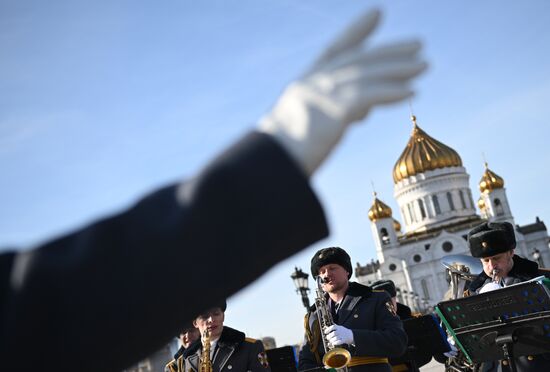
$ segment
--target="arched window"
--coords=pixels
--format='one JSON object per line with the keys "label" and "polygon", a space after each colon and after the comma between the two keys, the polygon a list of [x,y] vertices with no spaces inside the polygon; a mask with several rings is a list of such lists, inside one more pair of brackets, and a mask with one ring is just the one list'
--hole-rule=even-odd
{"label": "arched window", "polygon": [[424,297],[424,298],[429,299],[430,299],[430,296],[428,286],[426,280],[427,279],[422,279],[421,282],[421,286],[423,291]]}
{"label": "arched window", "polygon": [[386,228],[381,228],[380,232],[381,240],[383,244],[389,244],[390,242],[390,240],[388,232]]}
{"label": "arched window", "polygon": [[462,190],[459,190],[459,195],[461,202],[463,210],[467,208],[463,192]]}
{"label": "arched window", "polygon": [[426,217],[426,212],[425,210],[423,201],[420,199],[418,199],[418,204],[420,211],[422,219],[425,219]]}
{"label": "arched window", "polygon": [[503,206],[500,200],[501,199],[496,198],[494,201],[495,208],[496,214],[497,215],[499,216],[504,215],[504,211]]}
{"label": "arched window", "polygon": [[451,211],[454,211],[455,209],[454,203],[452,198],[452,194],[449,192],[446,193],[449,206]]}
{"label": "arched window", "polygon": [[411,203],[407,204],[408,211],[409,213],[410,219],[412,222],[416,222],[415,214],[414,213],[411,207]]}
{"label": "arched window", "polygon": [[437,195],[432,195],[432,200],[434,208],[436,215],[437,215],[441,214],[441,210]]}

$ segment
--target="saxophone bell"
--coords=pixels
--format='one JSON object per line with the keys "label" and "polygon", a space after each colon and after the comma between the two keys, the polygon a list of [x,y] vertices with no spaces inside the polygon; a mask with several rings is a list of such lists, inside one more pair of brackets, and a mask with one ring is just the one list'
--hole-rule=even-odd
{"label": "saxophone bell", "polygon": [[322,282],[328,282],[327,278],[322,278],[318,275],[317,280],[317,285],[315,302],[317,318],[318,318],[322,341],[325,353],[322,360],[324,366],[336,369],[346,368],[351,360],[351,353],[346,349],[342,347],[336,347],[329,342],[325,334],[325,330],[334,324],[333,318],[327,305],[322,287]]}

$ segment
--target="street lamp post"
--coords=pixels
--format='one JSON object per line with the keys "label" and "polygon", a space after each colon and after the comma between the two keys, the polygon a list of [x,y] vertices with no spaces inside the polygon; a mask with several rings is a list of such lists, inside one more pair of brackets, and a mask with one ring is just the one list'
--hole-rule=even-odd
{"label": "street lamp post", "polygon": [[303,304],[306,309],[309,309],[310,306],[308,294],[309,291],[308,280],[309,275],[296,267],[295,266],[295,270],[292,274],[291,277],[293,281],[296,288],[296,292],[300,294],[302,299]]}

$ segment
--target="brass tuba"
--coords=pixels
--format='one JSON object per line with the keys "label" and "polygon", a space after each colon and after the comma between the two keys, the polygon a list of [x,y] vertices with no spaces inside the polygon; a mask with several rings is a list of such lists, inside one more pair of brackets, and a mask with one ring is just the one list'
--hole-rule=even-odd
{"label": "brass tuba", "polygon": [[315,301],[317,318],[318,318],[320,329],[325,354],[322,359],[323,365],[329,368],[339,369],[344,368],[347,370],[346,366],[348,365],[351,359],[351,353],[346,349],[342,347],[336,347],[329,342],[324,332],[326,329],[334,324],[332,316],[326,302],[321,283],[322,279],[319,275],[317,278],[317,285]]}
{"label": "brass tuba", "polygon": [[210,357],[210,333],[207,328],[202,335],[203,348],[200,359],[199,372],[212,372],[212,365]]}
{"label": "brass tuba", "polygon": [[[468,284],[478,276],[483,270],[481,262],[477,259],[473,257],[465,255],[450,255],[441,259],[441,263],[446,267],[450,276],[450,287],[453,300],[464,297],[464,292]],[[445,366],[445,372],[468,372],[476,370],[476,366],[468,362],[462,351],[458,350],[456,357],[448,357]]]}
{"label": "brass tuba", "polygon": [[451,283],[452,299],[462,298],[465,289],[469,282],[475,279],[483,270],[480,260],[473,257],[465,255],[449,255],[442,258],[441,262],[447,269],[451,279]]}

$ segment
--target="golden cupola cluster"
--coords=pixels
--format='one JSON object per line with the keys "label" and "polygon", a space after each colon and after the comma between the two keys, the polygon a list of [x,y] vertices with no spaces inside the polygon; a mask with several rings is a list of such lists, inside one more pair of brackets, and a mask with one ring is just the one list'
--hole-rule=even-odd
{"label": "golden cupola cluster", "polygon": [[406,147],[394,166],[393,177],[395,183],[414,175],[441,168],[462,166],[462,160],[455,150],[431,137],[418,126],[416,122],[416,117],[412,114],[411,119],[413,123],[413,130]]}
{"label": "golden cupola cluster", "polygon": [[488,193],[496,189],[500,189],[504,187],[504,182],[503,178],[499,176],[490,170],[488,166],[487,162],[485,162],[485,171],[479,183],[479,189],[481,193]]}
{"label": "golden cupola cluster", "polygon": [[375,191],[373,204],[368,212],[368,216],[371,221],[374,222],[381,219],[386,218],[392,217],[392,211],[390,207],[378,199]]}

